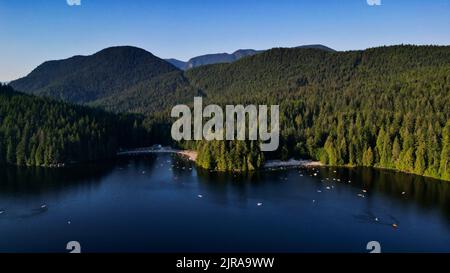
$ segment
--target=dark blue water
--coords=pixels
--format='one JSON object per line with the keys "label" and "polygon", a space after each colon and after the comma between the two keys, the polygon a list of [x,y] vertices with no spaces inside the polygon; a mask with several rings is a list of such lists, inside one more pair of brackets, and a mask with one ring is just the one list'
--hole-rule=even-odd
{"label": "dark blue water", "polygon": [[65,245],[70,241],[79,241],[83,252],[269,252],[366,252],[367,241],[379,241],[383,252],[450,252],[450,183],[388,171],[368,169],[320,168],[316,171],[309,169],[296,169],[260,172],[245,176],[217,174],[198,170],[190,163],[174,155],[164,154],[138,158],[126,158],[108,163],[52,170],[38,169],[0,168],[0,213],[0,252],[68,252]]}

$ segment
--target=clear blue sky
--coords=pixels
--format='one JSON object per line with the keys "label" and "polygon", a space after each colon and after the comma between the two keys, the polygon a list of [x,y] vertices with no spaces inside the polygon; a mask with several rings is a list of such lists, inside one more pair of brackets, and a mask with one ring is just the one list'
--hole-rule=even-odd
{"label": "clear blue sky", "polygon": [[145,49],[162,58],[172,57],[184,60],[197,55],[220,52],[231,52],[240,48],[265,49],[275,47],[288,47],[306,44],[320,43],[338,50],[363,49],[369,47],[405,43],[450,45],[450,0],[381,0],[381,5],[369,6],[366,0],[318,0],[314,1],[288,0],[160,0],[81,0],[81,6],[69,6],[66,0],[0,0],[0,81],[7,81],[26,75],[35,67],[46,60],[66,58],[75,55],[88,55],[108,46],[119,45],[134,45]]}

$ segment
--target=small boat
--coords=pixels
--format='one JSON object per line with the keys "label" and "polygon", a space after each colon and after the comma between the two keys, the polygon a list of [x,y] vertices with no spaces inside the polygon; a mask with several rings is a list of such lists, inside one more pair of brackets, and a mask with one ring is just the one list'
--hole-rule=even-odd
{"label": "small boat", "polygon": [[204,196],[202,194],[198,194],[198,198],[202,198]]}
{"label": "small boat", "polygon": [[260,202],[259,203],[258,201],[257,206],[262,206],[264,204]]}
{"label": "small boat", "polygon": [[40,207],[42,209],[44,209],[48,206],[46,204],[42,204]]}

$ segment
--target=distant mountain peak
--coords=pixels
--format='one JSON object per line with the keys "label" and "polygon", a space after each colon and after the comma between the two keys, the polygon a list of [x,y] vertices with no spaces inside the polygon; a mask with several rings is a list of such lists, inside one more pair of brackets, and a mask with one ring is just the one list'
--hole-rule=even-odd
{"label": "distant mountain peak", "polygon": [[193,68],[204,65],[219,63],[228,63],[233,62],[241,58],[259,53],[260,51],[252,49],[240,49],[230,54],[228,53],[217,53],[207,54],[191,58],[186,63],[180,60],[174,59],[167,59],[165,60],[174,65],[180,69],[185,70]]}
{"label": "distant mountain peak", "polygon": [[[266,50],[244,49],[239,49],[230,54],[228,53],[217,53],[201,55],[190,59],[186,62],[176,59],[164,59],[168,62],[172,64],[182,70],[185,70],[193,68],[204,65],[220,63],[230,63],[238,60],[244,57],[251,56],[265,51]],[[332,52],[336,50],[320,44],[312,44],[310,45],[302,45],[295,48],[314,48]]]}
{"label": "distant mountain peak", "polygon": [[59,60],[47,61],[41,64],[25,77],[11,82],[10,85],[19,91],[39,95],[48,96],[77,103],[85,103],[106,97],[135,85],[140,82],[145,81],[169,72],[179,71],[175,66],[157,57],[145,50],[137,47],[129,46],[115,46],[106,48],[88,56],[82,56],[78,55],[65,59]]}
{"label": "distant mountain peak", "polygon": [[319,49],[331,52],[335,52],[336,50],[333,49],[324,45],[320,44],[313,44],[309,45],[305,45],[294,47],[297,48],[312,48]]}

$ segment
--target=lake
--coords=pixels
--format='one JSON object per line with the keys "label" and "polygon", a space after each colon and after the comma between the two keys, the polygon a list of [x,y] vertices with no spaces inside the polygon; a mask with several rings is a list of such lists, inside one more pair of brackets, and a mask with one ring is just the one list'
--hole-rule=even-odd
{"label": "lake", "polygon": [[264,170],[249,175],[221,174],[196,169],[194,165],[174,154],[157,154],[138,157],[124,157],[111,162],[55,169],[4,167],[0,169],[0,252],[68,252],[65,245],[70,241],[79,241],[82,252],[366,252],[366,246],[369,241],[379,241],[382,252],[450,252],[450,183],[391,171],[366,168],[340,168],[322,167],[314,169],[297,168],[278,170]]}

